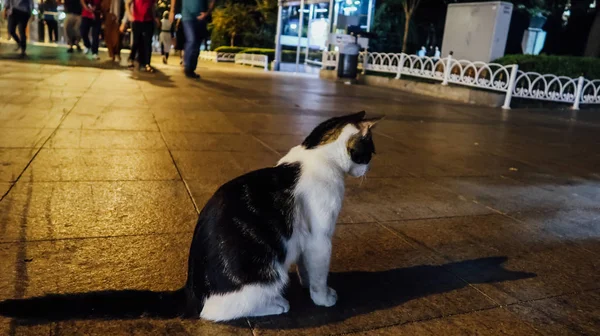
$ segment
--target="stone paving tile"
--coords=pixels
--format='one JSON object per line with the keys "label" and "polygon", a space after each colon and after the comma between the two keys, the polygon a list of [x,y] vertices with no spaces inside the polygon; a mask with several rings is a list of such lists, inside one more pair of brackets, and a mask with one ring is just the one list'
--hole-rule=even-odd
{"label": "stone paving tile", "polygon": [[180,232],[193,232],[197,217],[184,184],[180,181],[128,181],[106,182],[20,182],[14,186],[9,195],[0,203],[1,220],[0,227],[0,242],[24,240],[44,240],[93,237]]}
{"label": "stone paving tile", "polygon": [[368,178],[364,180],[347,178],[346,193],[344,204],[345,215],[351,218],[340,217],[340,219],[347,222],[354,222],[353,217],[357,222],[368,221],[390,221],[404,219],[411,219],[456,216],[477,215],[491,213],[491,210],[459,196],[442,187],[423,179],[417,178]]}
{"label": "stone paving tile", "polygon": [[54,111],[40,111],[40,108],[36,107],[27,107],[11,113],[0,116],[0,120],[3,128],[49,128],[54,129],[59,125],[65,113],[66,113],[70,110],[72,106],[66,105],[60,105],[62,106],[54,107]]}
{"label": "stone paving tile", "polygon": [[6,148],[0,148],[0,181],[7,182],[15,181],[33,157],[38,149],[32,148],[26,149]]}
{"label": "stone paving tile", "polygon": [[187,114],[186,116],[177,118],[156,115],[156,120],[161,131],[166,132],[188,132],[211,133],[240,133],[240,129],[230,122],[225,115],[219,112],[201,112],[203,113]]}
{"label": "stone paving tile", "polygon": [[218,181],[225,182],[253,170],[275,166],[279,158],[276,154],[268,151],[260,152],[210,152],[188,151],[171,151],[184,179],[189,180],[199,180]]}
{"label": "stone paving tile", "polygon": [[6,193],[9,190],[12,183],[4,182],[0,182],[0,197]]}
{"label": "stone paving tile", "polygon": [[2,300],[13,298],[18,294],[26,298],[48,294],[84,293],[94,291],[123,290],[127,289],[160,291],[175,290],[181,287],[186,280],[187,257],[192,235],[188,233],[146,236],[129,236],[105,238],[11,243],[0,243],[0,255],[6,272],[0,272],[0,296]]}
{"label": "stone paving tile", "polygon": [[550,336],[559,335],[596,335],[600,334],[600,325],[599,321],[600,311],[600,290],[595,290],[586,292],[555,297],[509,306],[508,309],[519,316],[523,320],[535,326],[538,332],[544,335]]}
{"label": "stone paving tile", "polygon": [[48,142],[46,148],[65,149],[167,149],[159,132],[141,131],[105,130],[73,129],[58,129],[55,134]]}
{"label": "stone paving tile", "polygon": [[583,178],[575,176],[571,176],[555,174],[524,174],[522,175],[515,175],[510,178],[517,180],[523,184],[535,186],[553,193],[556,193],[577,199],[581,198],[600,204],[600,193],[598,193],[598,188],[600,188],[600,179],[594,178]]}
{"label": "stone paving tile", "polygon": [[[291,308],[288,314],[278,316],[250,319],[257,335],[310,335],[339,334],[359,330],[366,330],[391,325],[494,307],[494,303],[446,270],[453,264],[444,265],[434,261],[439,259],[429,251],[409,245],[386,229],[374,223],[372,226],[360,225],[344,225],[337,228],[334,238],[329,285],[338,292],[338,301],[335,306],[328,308],[314,306],[307,290],[302,289],[294,276],[287,295]],[[491,260],[465,261],[464,265],[483,263],[490,267],[486,280],[491,282],[502,281],[521,276],[521,274],[504,270],[498,262]]]}
{"label": "stone paving tile", "polygon": [[166,150],[130,150],[96,149],[42,149],[36,158],[25,172],[23,177],[25,181],[77,181],[118,180],[171,180],[180,178],[170,156]]}
{"label": "stone paving tile", "polygon": [[566,210],[558,209],[523,213],[511,213],[510,216],[520,221],[524,227],[530,228],[533,232],[540,232],[549,233],[563,240],[568,241],[600,256],[600,247],[597,240],[600,236],[600,209],[576,209]]}
{"label": "stone paving tile", "polygon": [[147,131],[158,131],[156,123],[152,115],[148,113],[135,115],[126,115],[116,112],[106,112],[108,113],[96,114],[70,113],[61,124],[60,129],[89,129],[112,130],[124,130]]}
{"label": "stone paving tile", "polygon": [[270,150],[253,137],[246,134],[223,134],[184,132],[162,132],[170,149],[176,151],[223,151],[246,152],[262,152]]}
{"label": "stone paving tile", "polygon": [[504,308],[495,308],[481,311],[422,321],[384,328],[354,333],[351,335],[388,336],[396,335],[443,336],[466,335],[487,335],[491,336],[502,335],[513,335],[517,336],[526,335],[540,335],[536,327],[532,327],[530,324],[523,321]]}
{"label": "stone paving tile", "polygon": [[0,128],[0,148],[39,148],[55,129],[50,128],[43,128],[39,129],[33,128]]}
{"label": "stone paving tile", "polygon": [[[481,283],[473,285],[501,304],[508,304],[526,300],[540,299],[545,297],[595,288],[600,280],[600,275],[596,270],[600,267],[600,263],[592,254],[549,233],[541,232],[501,215],[491,215],[397,222],[385,224],[419,245],[426,247],[446,260],[456,262],[480,257],[506,256],[508,260],[506,264],[507,269],[535,274],[535,276],[517,281],[494,284]],[[456,267],[451,270],[469,283],[485,269]]]}
{"label": "stone paving tile", "polygon": [[258,108],[256,113],[224,113],[230,122],[243,131],[254,134],[279,134],[302,135],[307,136],[314,128],[317,125],[327,118],[322,116],[298,115],[284,115],[262,114]]}
{"label": "stone paving tile", "polygon": [[[116,336],[156,336],[160,335],[179,336],[197,336],[230,335],[235,336],[240,335],[253,336],[249,326],[243,327],[235,327],[198,320],[166,319],[137,319],[135,320],[113,320],[107,321],[101,320],[71,321],[55,322],[51,324],[39,325],[32,325],[15,323],[13,330],[15,335],[24,336],[52,335],[77,336],[103,336],[107,335]],[[9,319],[0,318],[0,334],[9,335],[11,328]]]}
{"label": "stone paving tile", "polygon": [[[578,197],[571,194],[559,191],[550,191],[536,186],[532,184],[524,184],[511,178],[498,177],[486,178],[473,177],[475,178],[440,178],[432,179],[432,181],[449,189],[465,198],[503,212],[509,212],[538,211],[559,209],[588,208],[600,207],[599,203],[584,197]],[[596,187],[592,185],[591,188]]]}

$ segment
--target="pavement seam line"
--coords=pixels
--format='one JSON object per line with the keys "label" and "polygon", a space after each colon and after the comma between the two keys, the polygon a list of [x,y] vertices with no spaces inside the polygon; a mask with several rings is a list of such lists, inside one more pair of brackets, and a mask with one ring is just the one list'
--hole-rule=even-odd
{"label": "pavement seam line", "polygon": [[280,157],[284,156],[279,152],[270,146],[253,134],[249,133],[246,133],[249,135],[263,146],[274,153]]}
{"label": "pavement seam line", "polygon": [[[167,151],[178,174],[187,191],[188,195],[196,213],[200,212],[199,208],[193,196],[189,185],[183,176],[179,167],[178,166],[162,130],[158,122],[154,112],[150,108],[150,113],[151,113],[155,124],[162,139]],[[147,104],[151,104],[148,100],[146,95],[143,90],[138,83],[138,88],[139,88]]]}
{"label": "pavement seam line", "polygon": [[58,124],[46,139],[36,151],[19,174],[16,179],[12,182],[10,186],[4,194],[0,198],[0,203],[4,200],[20,179],[25,172],[29,167],[37,156],[48,142],[52,139],[57,132],[64,121],[71,113],[79,103],[83,97],[91,88],[100,76],[97,75],[80,97],[76,100],[72,107],[62,116]]}

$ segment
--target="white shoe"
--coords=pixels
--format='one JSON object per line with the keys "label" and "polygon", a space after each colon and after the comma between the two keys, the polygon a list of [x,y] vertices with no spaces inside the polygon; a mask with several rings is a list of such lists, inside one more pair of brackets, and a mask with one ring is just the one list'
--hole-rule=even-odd
{"label": "white shoe", "polygon": [[92,60],[99,60],[99,56],[97,54],[93,54],[92,56]]}
{"label": "white shoe", "polygon": [[84,54],[89,54],[91,51],[89,48],[85,47],[84,48]]}

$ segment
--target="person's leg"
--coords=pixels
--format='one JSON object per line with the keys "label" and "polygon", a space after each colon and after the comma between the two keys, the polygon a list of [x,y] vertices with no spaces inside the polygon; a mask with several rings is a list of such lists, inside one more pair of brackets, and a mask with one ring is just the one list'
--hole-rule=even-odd
{"label": "person's leg", "polygon": [[199,53],[199,41],[198,30],[199,22],[195,20],[185,21],[183,22],[186,40],[184,52],[184,67],[186,75],[190,75],[194,74],[197,64],[197,60]]}
{"label": "person's leg", "polygon": [[152,63],[152,43],[154,36],[154,21],[149,21],[151,22],[145,22],[146,28],[145,26],[146,40],[146,50],[148,51],[146,54],[146,64],[149,65]]}
{"label": "person's leg", "polygon": [[19,36],[16,34],[16,30],[19,22],[17,18],[16,11],[12,11],[14,12],[8,17],[8,31],[19,47],[20,49],[21,43]]}
{"label": "person's leg", "polygon": [[92,31],[92,52],[93,56],[98,54],[99,44],[99,38],[101,26],[101,21],[97,19],[93,20]]}
{"label": "person's leg", "polygon": [[82,17],[80,28],[80,33],[84,43],[85,49],[90,50],[91,48],[91,44],[89,38],[89,34],[92,23],[92,19],[86,17]]}
{"label": "person's leg", "polygon": [[77,47],[78,51],[81,51],[81,47],[80,47],[79,43],[81,39],[81,32],[80,30],[82,19],[81,15],[74,15],[75,17],[75,26],[73,32],[74,30],[75,46]]}
{"label": "person's leg", "polygon": [[64,23],[65,32],[67,45],[69,46],[69,50],[73,51],[72,50],[73,45],[75,40],[73,31],[74,27],[74,15],[70,13],[69,12],[66,16]]}
{"label": "person's leg", "polygon": [[139,22],[134,21],[132,22],[131,23],[131,29],[132,39],[131,50],[129,58],[130,63],[133,64],[137,55],[139,50],[139,46],[141,38],[141,30],[139,26]]}
{"label": "person's leg", "polygon": [[54,28],[53,21],[51,20],[47,20],[46,23],[46,25],[48,29],[48,42],[50,43],[54,42],[53,40],[53,36]]}
{"label": "person's leg", "polygon": [[137,51],[138,57],[137,55],[138,65],[141,69],[142,68],[146,65],[146,53],[147,51],[145,46],[144,33],[144,26],[143,22],[135,22],[136,30],[137,30],[135,34],[134,35],[134,40],[137,39]]}
{"label": "person's leg", "polygon": [[31,13],[20,12],[19,14],[19,18],[18,27],[20,40],[21,54],[25,55],[26,50],[27,46],[27,27],[30,17]]}
{"label": "person's leg", "polygon": [[145,61],[144,65],[148,66],[151,64],[152,48],[152,41],[154,30],[154,24],[151,20],[151,22],[144,22],[143,24],[144,30],[143,37],[145,52]]}
{"label": "person's leg", "polygon": [[53,22],[54,42],[58,43],[58,21],[54,20]]}

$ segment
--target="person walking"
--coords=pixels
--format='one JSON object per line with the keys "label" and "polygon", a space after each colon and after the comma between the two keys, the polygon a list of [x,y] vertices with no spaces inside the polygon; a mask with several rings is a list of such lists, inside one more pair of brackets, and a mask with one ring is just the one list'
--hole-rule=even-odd
{"label": "person walking", "polygon": [[66,14],[65,23],[65,28],[67,43],[69,46],[68,53],[72,53],[75,46],[78,51],[81,51],[81,47],[79,46],[81,21],[82,7],[80,0],[64,0],[64,10]]}
{"label": "person walking", "polygon": [[52,42],[57,43],[58,41],[58,21],[55,19],[58,14],[58,6],[56,0],[44,0],[43,6],[44,20],[48,29],[49,42],[52,43]]}
{"label": "person walking", "polygon": [[185,45],[185,35],[182,22],[181,19],[177,19],[175,24],[175,34],[176,38],[175,43],[175,51],[178,52],[180,59],[180,65],[183,66],[183,56]]}
{"label": "person walking", "polygon": [[[33,7],[33,0],[4,0],[4,17],[8,19],[8,29],[9,33],[18,45],[16,52],[20,51],[21,58],[26,56],[27,38],[27,25],[30,18]],[[18,27],[19,34],[15,33]]]}
{"label": "person walking", "polygon": [[173,31],[173,27],[172,23],[168,20],[169,13],[165,11],[163,14],[163,18],[160,22],[160,32],[159,39],[161,50],[162,59],[164,64],[167,64],[172,44]]}
{"label": "person walking", "polygon": [[173,22],[175,14],[175,8],[178,1],[182,1],[181,11],[183,26],[186,38],[184,57],[184,72],[186,77],[194,79],[200,78],[196,71],[200,49],[200,44],[208,35],[207,25],[210,14],[214,8],[215,0],[173,0],[169,16],[170,21]]}
{"label": "person walking", "polygon": [[132,67],[137,51],[139,65],[140,69],[150,73],[156,72],[150,65],[151,60],[152,40],[154,32],[154,23],[156,19],[156,0],[127,0],[126,5],[126,12],[131,26],[133,37],[133,42],[130,55],[130,67]]}
{"label": "person walking", "polygon": [[[99,45],[99,40],[101,25],[101,0],[80,0],[83,8],[82,11],[82,19],[80,32],[85,46],[85,53],[89,55],[90,51],[92,55],[92,59],[97,60],[99,59],[98,53]],[[90,42],[90,29],[92,35],[92,39]]]}

